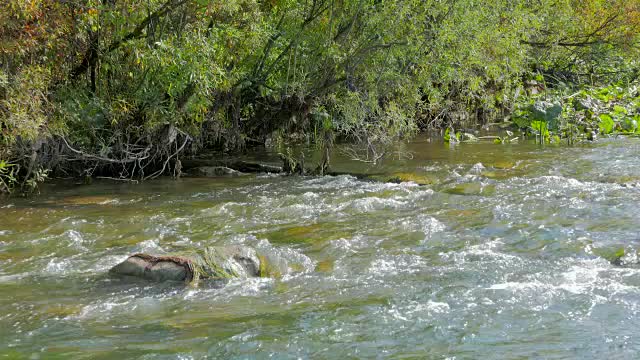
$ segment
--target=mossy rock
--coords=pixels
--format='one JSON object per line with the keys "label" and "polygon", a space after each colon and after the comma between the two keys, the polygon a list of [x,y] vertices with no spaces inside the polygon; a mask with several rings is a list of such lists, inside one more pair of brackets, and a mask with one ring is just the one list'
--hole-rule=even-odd
{"label": "mossy rock", "polygon": [[195,283],[200,279],[225,279],[237,277],[256,277],[261,275],[262,264],[255,250],[244,246],[229,246],[227,247],[209,247],[201,251],[191,251],[173,255],[161,256],[156,256],[142,253],[133,255],[111,269],[110,273],[117,275],[135,277],[158,282],[170,281],[191,282]]}
{"label": "mossy rock", "polygon": [[69,196],[71,197],[66,197],[61,200],[62,205],[105,205],[110,203],[116,200],[112,197],[106,196]]}
{"label": "mossy rock", "polygon": [[[382,175],[376,174],[378,175],[369,175],[363,178],[374,182],[383,182],[381,183],[392,182],[397,183],[401,182],[400,179],[393,179],[389,177],[391,176],[386,175]],[[392,180],[396,180],[397,181],[392,181]]]}
{"label": "mossy rock", "polygon": [[386,182],[395,183],[409,182],[413,182],[419,185],[430,185],[436,183],[435,179],[434,179],[428,175],[408,172],[401,172],[397,173],[394,173],[387,177]]}
{"label": "mossy rock", "polygon": [[334,268],[334,261],[329,259],[326,259],[319,262],[318,263],[315,270],[318,272],[322,272],[327,273],[332,272]]}
{"label": "mossy rock", "polygon": [[476,195],[489,196],[495,193],[495,185],[484,185],[480,183],[462,183],[456,185],[453,187],[445,189],[444,192],[449,194],[458,195]]}
{"label": "mossy rock", "polygon": [[509,169],[513,169],[516,165],[517,164],[513,161],[505,160],[501,160],[492,163],[491,166],[496,169],[506,170]]}
{"label": "mossy rock", "polygon": [[592,250],[595,255],[604,259],[610,262],[611,264],[621,266],[619,265],[623,265],[622,260],[626,253],[623,247],[617,248],[593,248]]}
{"label": "mossy rock", "polygon": [[260,266],[259,271],[260,277],[279,278],[282,276],[282,272],[278,268],[274,266],[272,262],[268,260],[266,256],[259,255]]}

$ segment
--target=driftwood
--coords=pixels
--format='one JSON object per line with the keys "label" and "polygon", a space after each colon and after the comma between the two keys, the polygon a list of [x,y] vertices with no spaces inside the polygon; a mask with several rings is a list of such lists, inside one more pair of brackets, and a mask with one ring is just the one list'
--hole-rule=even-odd
{"label": "driftwood", "polygon": [[242,172],[227,167],[221,166],[203,166],[201,167],[197,167],[189,170],[189,174],[191,175],[205,177],[233,177],[247,175],[249,174]]}
{"label": "driftwood", "polygon": [[181,159],[182,170],[191,174],[197,174],[198,170],[194,172],[194,169],[203,168],[226,168],[234,170],[241,173],[273,173],[278,174],[283,173],[283,167],[254,162],[234,160],[203,159],[202,159]]}
{"label": "driftwood", "polygon": [[237,161],[230,164],[229,167],[236,170],[241,172],[252,173],[283,173],[283,168],[279,166],[243,161]]}

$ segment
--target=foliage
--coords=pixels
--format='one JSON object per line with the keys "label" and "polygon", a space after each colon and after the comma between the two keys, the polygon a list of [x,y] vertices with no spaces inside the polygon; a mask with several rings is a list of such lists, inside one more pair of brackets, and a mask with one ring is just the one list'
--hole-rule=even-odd
{"label": "foliage", "polygon": [[[637,129],[637,114],[630,104],[619,102],[618,83],[624,92],[640,74],[639,62],[640,5],[633,0],[575,2],[570,0],[502,0],[487,2],[464,0],[311,0],[302,2],[287,0],[130,0],[124,1],[102,0],[6,0],[0,6],[0,158],[15,164],[21,185],[34,178],[37,169],[80,175],[104,174],[124,178],[148,178],[170,173],[179,174],[180,155],[207,147],[233,152],[279,134],[289,141],[299,140],[330,144],[334,136],[366,145],[367,157],[378,158],[397,137],[408,137],[420,129],[469,126],[508,118],[548,139],[544,129],[557,133],[585,131],[605,110],[575,110],[568,105],[587,96],[601,102],[625,107],[626,112],[609,108],[616,132]],[[538,100],[562,101],[561,123],[531,118],[530,106]],[[569,100],[567,92],[577,90],[586,92]],[[611,91],[592,92],[597,86]],[[579,121],[566,120],[577,114]]]}
{"label": "foliage", "polygon": [[640,133],[638,126],[638,120],[640,120],[640,94],[637,90],[638,86],[637,82],[633,84],[626,84],[622,87],[615,84],[603,87],[584,86],[580,89],[564,88],[555,89],[543,96],[559,104],[561,110],[556,118],[545,119],[540,117],[540,112],[536,113],[530,103],[538,101],[532,98],[523,103],[518,105],[518,110],[514,112],[514,124],[521,128],[541,136],[548,141],[552,139],[552,135],[567,139],[570,143],[576,140],[593,140],[595,135],[615,135],[622,134],[635,136]]}
{"label": "foliage", "polygon": [[3,160],[0,160],[0,193],[5,192],[10,192],[16,181],[14,174],[14,165],[10,164]]}

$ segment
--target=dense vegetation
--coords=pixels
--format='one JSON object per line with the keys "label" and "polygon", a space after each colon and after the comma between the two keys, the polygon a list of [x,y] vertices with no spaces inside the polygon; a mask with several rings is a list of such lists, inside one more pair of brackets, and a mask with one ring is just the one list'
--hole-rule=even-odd
{"label": "dense vegetation", "polygon": [[[548,124],[557,136],[570,137],[586,130],[580,121],[605,118],[605,132],[637,115],[638,93],[634,87],[640,74],[640,3],[636,0],[499,0],[491,2],[464,0],[70,0],[7,0],[0,3],[0,191],[16,185],[34,186],[51,172],[76,176],[104,175],[141,179],[180,173],[180,156],[206,148],[233,151],[269,140],[304,141],[328,147],[336,136],[366,145],[370,152],[396,138],[408,136],[421,129],[456,127],[510,120],[549,139]],[[559,125],[543,123],[530,108],[535,93],[552,103],[559,102],[566,120]],[[588,109],[575,105],[593,100],[599,103]],[[614,105],[621,120],[609,114]]]}

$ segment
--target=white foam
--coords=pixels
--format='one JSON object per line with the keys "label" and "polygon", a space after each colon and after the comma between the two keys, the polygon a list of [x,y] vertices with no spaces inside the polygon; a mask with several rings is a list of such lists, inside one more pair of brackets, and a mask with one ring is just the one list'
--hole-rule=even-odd
{"label": "white foam", "polygon": [[73,246],[79,249],[85,250],[84,244],[85,240],[80,232],[79,232],[75,230],[68,230],[64,232],[64,236],[66,236],[70,242],[72,246]]}
{"label": "white foam", "polygon": [[369,274],[395,275],[400,274],[411,274],[416,273],[424,269],[427,265],[425,260],[421,257],[417,255],[404,254],[402,255],[385,255],[373,260],[368,269]]}
{"label": "white foam", "polygon": [[[543,279],[538,275],[536,279],[530,281],[516,282],[503,282],[494,284],[485,289],[510,291],[516,293],[530,293],[545,294],[549,296],[562,296],[561,294],[581,295],[590,297],[592,303],[591,308],[597,304],[609,301],[621,293],[632,292],[636,292],[638,287],[624,284],[614,279],[613,275],[621,269],[617,269],[613,268],[599,259],[591,259],[587,260],[582,260],[578,263],[568,267],[568,270],[559,274],[552,274],[548,275]],[[599,294],[606,293],[606,297]],[[623,268],[622,271],[629,270]]]}
{"label": "white foam", "polygon": [[533,281],[531,282],[507,282],[494,284],[487,288],[489,290],[506,290],[519,291],[531,289],[543,289],[548,287],[538,281]]}
{"label": "white foam", "polygon": [[248,205],[250,205],[246,203],[232,202],[225,202],[227,203],[218,204],[214,207],[208,208],[201,210],[202,213],[212,215],[233,215],[238,209],[242,209]]}
{"label": "white foam", "polygon": [[387,312],[394,318],[403,321],[415,322],[416,318],[421,319],[427,318],[439,314],[447,314],[450,310],[450,305],[445,302],[437,302],[429,299],[427,302],[412,301],[408,304],[399,306],[394,304]]}
{"label": "white foam", "polygon": [[421,225],[421,229],[425,236],[424,242],[434,235],[433,234],[441,232],[445,230],[445,225],[441,222],[434,218],[429,216],[421,215],[418,219],[419,224]]}
{"label": "white foam", "polygon": [[[257,243],[256,248],[258,252],[265,256],[280,270],[286,275],[294,272],[290,265],[295,264],[302,266],[302,273],[314,271],[316,264],[316,262],[298,250],[287,247],[275,247],[267,239],[262,239]],[[281,269],[285,267],[287,269]]]}
{"label": "white foam", "polygon": [[470,173],[475,174],[479,174],[484,170],[486,169],[484,165],[481,163],[477,163],[473,165],[470,170]]}
{"label": "white foam", "polygon": [[165,251],[159,244],[159,240],[157,239],[150,239],[141,242],[137,244],[135,248],[135,252],[146,253],[164,253]]}
{"label": "white foam", "polygon": [[113,198],[115,199],[110,199],[99,202],[96,203],[99,205],[116,205],[121,204],[121,201],[118,199],[117,199]]}
{"label": "white foam", "polygon": [[64,259],[52,258],[48,263],[45,268],[45,272],[53,274],[58,274],[67,273],[68,271],[71,267],[71,261],[68,259]]}
{"label": "white foam", "polygon": [[362,212],[367,212],[377,210],[381,210],[386,208],[397,209],[402,207],[406,205],[406,202],[400,201],[393,199],[389,199],[374,197],[366,197],[368,198],[359,199],[355,200],[348,205],[349,207]]}
{"label": "white foam", "polygon": [[453,259],[455,263],[465,263],[468,257],[480,257],[481,259],[492,260],[498,260],[509,263],[522,260],[519,256],[513,255],[501,252],[497,250],[503,243],[500,238],[480,244],[471,246],[467,249],[459,252],[447,253],[440,253],[440,256],[446,259]]}
{"label": "white foam", "polygon": [[216,289],[223,297],[236,297],[240,296],[245,297],[249,296],[254,297],[260,296],[264,291],[272,286],[274,282],[274,279],[268,278],[247,278],[243,279],[233,279],[228,282],[223,289],[223,291]]}

